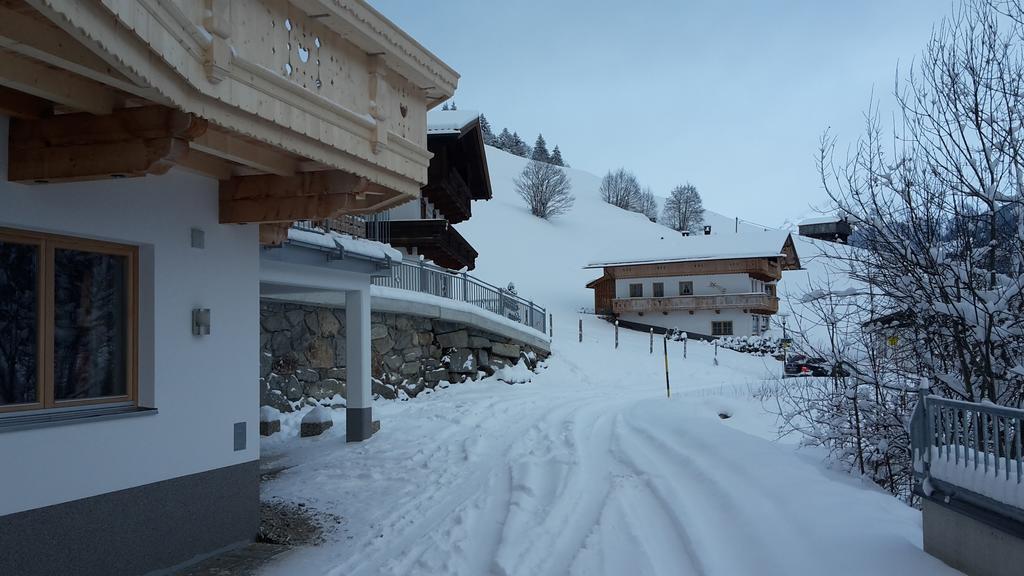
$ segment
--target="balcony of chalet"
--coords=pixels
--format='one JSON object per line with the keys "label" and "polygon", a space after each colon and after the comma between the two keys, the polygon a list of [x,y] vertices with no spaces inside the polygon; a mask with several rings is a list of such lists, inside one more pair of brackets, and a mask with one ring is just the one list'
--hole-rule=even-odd
{"label": "balcony of chalet", "polygon": [[472,246],[446,219],[429,219],[425,220],[390,220],[390,244],[396,248],[415,249],[423,256],[448,269],[457,270],[464,268],[470,270],[474,269],[477,252]]}
{"label": "balcony of chalet", "polygon": [[621,298],[612,300],[612,310],[615,314],[645,312],[661,312],[738,309],[761,314],[774,314],[778,312],[779,304],[779,299],[771,294],[757,293],[747,293],[745,294],[731,294],[638,298]]}

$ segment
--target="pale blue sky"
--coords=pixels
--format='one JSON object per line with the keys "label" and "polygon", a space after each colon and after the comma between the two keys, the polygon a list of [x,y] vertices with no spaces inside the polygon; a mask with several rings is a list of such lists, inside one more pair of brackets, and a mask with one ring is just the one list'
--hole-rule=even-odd
{"label": "pale blue sky", "polygon": [[889,105],[897,65],[904,67],[920,54],[935,24],[950,11],[951,0],[776,1],[750,0],[685,2],[668,0],[637,2],[589,1],[371,0],[371,4],[462,74],[455,100],[460,108],[483,111],[496,131],[507,125],[531,144],[541,131],[550,145],[559,144],[569,164],[599,174],[623,166],[664,197],[673,185],[690,181],[698,187],[708,208],[770,226],[807,214],[824,200],[814,161],[821,132],[830,126],[844,142],[857,137],[873,88],[884,109]]}

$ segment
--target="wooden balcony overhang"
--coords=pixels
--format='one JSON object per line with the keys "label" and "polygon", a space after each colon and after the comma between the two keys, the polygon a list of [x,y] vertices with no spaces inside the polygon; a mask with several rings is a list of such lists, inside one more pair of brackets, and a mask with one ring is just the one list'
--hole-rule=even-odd
{"label": "wooden balcony overhang", "polygon": [[160,174],[175,166],[221,180],[221,222],[276,223],[264,238],[274,238],[292,220],[381,211],[419,196],[431,158],[426,139],[426,110],[453,94],[459,75],[360,0],[146,0],[9,0],[0,4],[0,114],[12,116],[8,179],[32,184]]}
{"label": "wooden balcony overhang", "polygon": [[390,220],[390,242],[392,246],[409,249],[415,248],[418,253],[440,265],[451,270],[474,269],[477,252],[467,240],[448,222],[442,219],[432,219],[428,220]]}
{"label": "wooden balcony overhang", "polygon": [[492,192],[482,134],[478,119],[466,127],[461,133],[428,134],[428,148],[433,155],[428,172],[428,184],[422,188],[423,195],[453,224],[467,220],[472,216],[471,204],[473,200],[489,200],[492,196]]}
{"label": "wooden balcony overhang", "polygon": [[621,298],[612,300],[612,309],[614,313],[658,312],[739,309],[758,314],[774,314],[778,311],[779,299],[768,294],[751,293],[745,294],[704,295],[655,298]]}

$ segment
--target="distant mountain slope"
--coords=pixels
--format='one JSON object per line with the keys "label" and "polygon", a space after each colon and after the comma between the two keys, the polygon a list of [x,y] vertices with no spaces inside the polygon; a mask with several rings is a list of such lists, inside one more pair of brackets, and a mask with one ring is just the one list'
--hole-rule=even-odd
{"label": "distant mountain slope", "polygon": [[[617,208],[602,201],[598,192],[601,180],[599,176],[573,168],[566,169],[576,198],[574,207],[568,214],[547,221],[531,216],[525,203],[516,193],[514,179],[527,163],[525,159],[487,146],[488,163],[493,191],[493,200],[473,203],[473,218],[456,226],[479,252],[474,276],[502,287],[513,281],[520,294],[559,314],[572,316],[579,308],[593,308],[593,292],[585,287],[586,283],[600,276],[600,271],[583,269],[588,263],[618,258],[628,258],[650,254],[669,254],[688,240],[675,231],[650,221],[642,215]],[[798,242],[798,251],[808,271],[791,273],[793,289],[804,290],[809,281],[823,273],[818,264],[820,251],[814,241],[801,238]],[[733,218],[707,210],[704,217],[715,235],[735,234],[736,223]],[[760,232],[764,229],[740,221],[740,233]],[[780,296],[787,297],[784,287],[780,286]]]}

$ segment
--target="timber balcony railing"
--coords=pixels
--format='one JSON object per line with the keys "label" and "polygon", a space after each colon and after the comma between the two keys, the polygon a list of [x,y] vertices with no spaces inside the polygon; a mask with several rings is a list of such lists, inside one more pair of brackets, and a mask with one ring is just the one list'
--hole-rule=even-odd
{"label": "timber balcony railing", "polygon": [[916,492],[927,497],[940,497],[947,503],[953,500],[1017,522],[1024,522],[1024,463],[1021,434],[1024,429],[1024,410],[987,403],[966,402],[931,395],[923,396],[915,408],[911,421],[911,438]]}
{"label": "timber balcony railing", "polygon": [[484,282],[466,273],[456,273],[441,267],[423,262],[404,261],[392,263],[392,277],[373,277],[372,282],[376,285],[414,291],[468,303],[498,315],[531,327],[540,332],[545,333],[547,329],[547,314],[545,309],[519,296],[513,292]]}
{"label": "timber balcony railing", "polygon": [[746,293],[738,294],[684,296],[637,298],[621,298],[612,300],[613,313],[646,312],[659,312],[734,309],[747,309],[773,313],[778,311],[778,298],[766,293]]}

